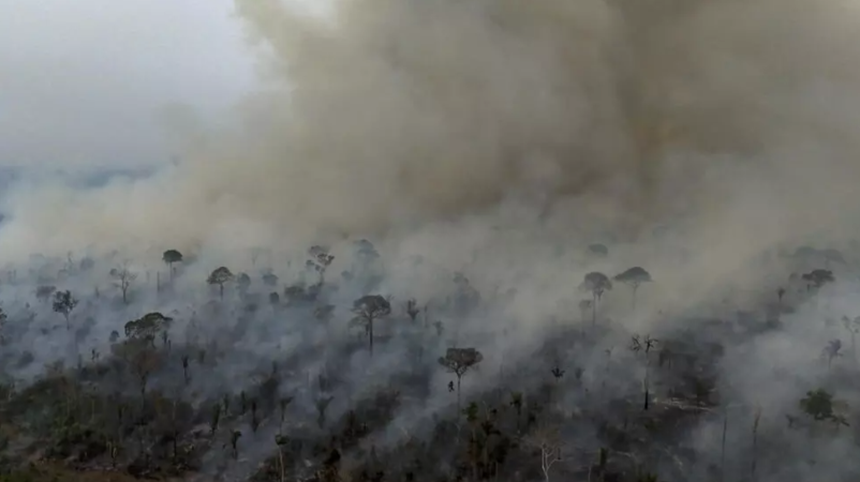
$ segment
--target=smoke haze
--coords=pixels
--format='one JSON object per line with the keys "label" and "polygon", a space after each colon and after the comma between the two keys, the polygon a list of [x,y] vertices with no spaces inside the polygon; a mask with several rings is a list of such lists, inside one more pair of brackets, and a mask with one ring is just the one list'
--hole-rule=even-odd
{"label": "smoke haze", "polygon": [[[688,276],[722,277],[734,272],[746,257],[786,240],[845,239],[857,228],[845,209],[854,199],[860,175],[858,139],[850,130],[858,122],[857,7],[853,2],[759,1],[668,1],[515,0],[439,1],[357,0],[335,2],[328,15],[309,15],[276,0],[237,0],[236,10],[259,54],[263,86],[239,102],[229,119],[198,119],[179,109],[166,113],[165,124],[182,143],[181,162],[145,180],[117,182],[103,189],[83,191],[45,182],[16,189],[5,198],[10,221],[0,235],[0,250],[10,257],[88,247],[107,250],[117,246],[231,249],[259,245],[302,248],[312,241],[334,242],[343,235],[374,236],[402,249],[417,244],[449,257],[495,243],[508,259],[520,258],[542,242],[550,244],[572,239],[602,241],[609,235],[655,249],[665,242],[651,239],[654,226],[673,225],[673,239],[693,249]],[[528,241],[502,241],[498,230],[532,231]]]}

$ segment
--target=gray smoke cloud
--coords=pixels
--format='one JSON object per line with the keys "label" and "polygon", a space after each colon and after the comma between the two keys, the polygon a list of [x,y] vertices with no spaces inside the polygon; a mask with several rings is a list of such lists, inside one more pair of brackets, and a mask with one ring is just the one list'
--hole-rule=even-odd
{"label": "gray smoke cloud", "polygon": [[[489,0],[461,1],[352,0],[335,2],[329,16],[309,16],[274,0],[236,0],[237,13],[260,50],[260,64],[265,86],[236,105],[235,119],[198,120],[179,111],[165,114],[173,135],[183,140],[183,162],[143,181],[123,181],[89,192],[44,182],[14,190],[5,201],[11,219],[0,235],[0,250],[12,257],[38,251],[59,252],[88,246],[95,249],[169,247],[224,250],[260,245],[302,248],[315,241],[334,242],[344,235],[374,236],[405,252],[421,247],[463,263],[478,248],[535,264],[536,243],[554,244],[567,239],[603,239],[611,232],[618,242],[638,242],[639,252],[669,249],[650,234],[655,225],[673,224],[673,241],[694,249],[684,273],[667,266],[680,285],[705,276],[721,281],[743,266],[745,258],[786,240],[843,239],[857,228],[844,208],[853,202],[860,175],[860,141],[850,132],[857,119],[859,68],[852,61],[860,32],[853,2],[814,3],[800,0],[706,1]],[[516,238],[499,235],[501,230],[533,232]]]}

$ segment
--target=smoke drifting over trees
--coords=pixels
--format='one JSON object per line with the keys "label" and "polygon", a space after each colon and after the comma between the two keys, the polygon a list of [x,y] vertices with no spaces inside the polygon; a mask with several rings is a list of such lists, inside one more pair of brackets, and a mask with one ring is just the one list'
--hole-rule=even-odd
{"label": "smoke drifting over trees", "polygon": [[855,346],[860,237],[852,209],[860,191],[860,137],[852,134],[860,111],[860,3],[789,0],[473,0],[341,0],[323,17],[299,13],[277,0],[236,0],[236,12],[257,47],[265,86],[240,101],[230,122],[171,123],[183,141],[182,161],[149,177],[86,190],[44,181],[12,188],[3,199],[0,256],[9,264],[0,291],[0,372],[5,378],[0,413],[29,417],[45,406],[62,430],[27,421],[0,433],[11,457],[29,456],[34,440],[52,440],[44,457],[87,468],[113,466],[137,475],[204,474],[226,480],[414,480],[611,480],[709,481],[850,480],[860,473],[854,454],[860,417]]}

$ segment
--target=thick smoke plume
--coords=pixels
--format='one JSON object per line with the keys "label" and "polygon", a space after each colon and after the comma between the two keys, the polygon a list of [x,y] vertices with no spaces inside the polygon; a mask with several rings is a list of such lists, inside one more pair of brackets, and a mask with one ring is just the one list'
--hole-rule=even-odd
{"label": "thick smoke plume", "polygon": [[150,179],[84,192],[60,186],[27,186],[6,197],[10,221],[0,237],[0,248],[8,256],[82,248],[233,248],[255,245],[306,247],[310,242],[330,242],[344,235],[371,236],[426,247],[445,238],[439,250],[466,252],[485,247],[501,224],[520,231],[541,229],[543,239],[600,238],[611,232],[620,241],[648,242],[656,225],[684,226],[672,234],[694,248],[692,271],[707,267],[727,271],[726,256],[739,259],[780,242],[818,236],[842,237],[854,231],[844,208],[852,205],[860,176],[860,139],[850,131],[858,122],[860,67],[855,63],[860,7],[849,1],[813,2],[802,0],[707,1],[497,0],[355,0],[335,2],[332,15],[321,18],[300,14],[276,0],[236,0],[237,11],[259,46],[266,87],[244,99],[227,128],[172,122],[174,128],[185,126],[183,162]]}

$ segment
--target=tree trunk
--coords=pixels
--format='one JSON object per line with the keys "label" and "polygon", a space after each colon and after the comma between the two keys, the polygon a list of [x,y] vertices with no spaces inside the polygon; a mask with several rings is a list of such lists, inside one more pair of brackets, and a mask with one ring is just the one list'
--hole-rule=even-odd
{"label": "tree trunk", "polygon": [[596,328],[596,319],[597,299],[597,294],[593,292],[592,313],[592,326]]}
{"label": "tree trunk", "polygon": [[646,367],[645,374],[643,382],[644,388],[644,397],[643,410],[646,411],[649,409],[650,387],[650,367],[647,350],[645,354],[646,358]]}
{"label": "tree trunk", "polygon": [[222,301],[223,300],[224,294],[224,285],[225,284],[221,283],[219,285],[219,297]]}
{"label": "tree trunk", "polygon": [[280,482],[284,482],[286,481],[285,474],[285,469],[283,453],[283,449],[279,446],[278,448],[279,454],[279,458],[280,478]]}
{"label": "tree trunk", "polygon": [[721,482],[725,482],[725,470],[726,472],[725,463],[726,437],[727,430],[728,416],[728,410],[726,409],[724,416],[724,421],[722,430],[721,449],[721,463],[720,474]]}
{"label": "tree trunk", "polygon": [[632,287],[632,308],[634,311],[636,307],[637,295],[638,285],[635,283]]}
{"label": "tree trunk", "polygon": [[372,317],[368,319],[368,328],[369,344],[369,348],[370,356],[373,357],[374,343],[374,329],[373,319]]}
{"label": "tree trunk", "polygon": [[461,406],[461,396],[460,391],[461,381],[461,377],[459,374],[457,377],[457,411],[458,417],[459,417]]}
{"label": "tree trunk", "polygon": [[856,347],[856,335],[854,331],[850,331],[851,337],[851,343],[852,357],[855,364],[857,364],[858,358],[857,360]]}

